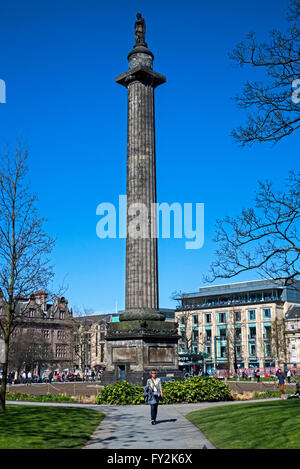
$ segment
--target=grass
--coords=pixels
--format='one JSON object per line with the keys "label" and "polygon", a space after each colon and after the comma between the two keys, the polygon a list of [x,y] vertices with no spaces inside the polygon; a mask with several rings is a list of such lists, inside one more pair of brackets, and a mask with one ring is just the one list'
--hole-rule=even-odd
{"label": "grass", "polygon": [[45,395],[34,395],[22,393],[14,392],[6,392],[6,400],[15,401],[21,401],[42,402],[66,402],[71,403],[78,402],[73,398],[69,396],[63,394],[57,395],[53,395],[49,394]]}
{"label": "grass", "polygon": [[105,415],[99,411],[85,408],[71,407],[40,406],[22,405],[7,405],[5,411],[0,413],[0,449],[79,449],[86,443],[90,436],[100,423]]}
{"label": "grass", "polygon": [[212,443],[218,449],[300,449],[300,400],[290,400],[270,401],[266,402],[220,406],[189,413],[186,417],[201,430],[204,434]]}

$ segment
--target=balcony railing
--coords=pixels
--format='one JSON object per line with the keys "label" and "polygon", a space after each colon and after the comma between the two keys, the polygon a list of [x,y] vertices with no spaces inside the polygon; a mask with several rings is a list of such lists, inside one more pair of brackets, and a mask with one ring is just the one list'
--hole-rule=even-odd
{"label": "balcony railing", "polygon": [[197,309],[206,308],[235,305],[239,305],[255,303],[264,303],[272,301],[277,301],[281,298],[278,296],[271,296],[267,297],[256,297],[241,299],[224,301],[220,301],[222,300],[205,303],[198,303],[182,305],[179,305],[175,308],[178,310],[190,310]]}

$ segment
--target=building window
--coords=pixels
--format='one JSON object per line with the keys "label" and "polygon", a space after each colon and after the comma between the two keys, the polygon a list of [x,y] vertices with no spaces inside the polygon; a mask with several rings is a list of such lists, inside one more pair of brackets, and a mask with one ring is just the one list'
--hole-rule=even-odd
{"label": "building window", "polygon": [[181,325],[185,325],[186,321],[186,317],[182,315],[180,317],[180,323]]}
{"label": "building window", "polygon": [[265,340],[270,340],[271,338],[271,326],[264,326],[264,336]]}
{"label": "building window", "polygon": [[264,319],[271,319],[271,309],[269,308],[265,308],[264,310],[263,308],[263,313]]}
{"label": "building window", "polygon": [[222,328],[219,330],[220,336],[221,338],[225,338],[227,336],[227,332],[226,328]]}
{"label": "building window", "polygon": [[64,319],[65,317],[65,313],[62,311],[60,311],[59,315],[59,319]]}
{"label": "building window", "polygon": [[210,346],[206,346],[206,354],[210,356],[211,356],[211,347]]}
{"label": "building window", "polygon": [[32,309],[30,309],[29,312],[29,316],[30,318],[34,318],[35,316],[35,311]]}
{"label": "building window", "polygon": [[192,342],[197,342],[198,340],[198,331],[197,329],[193,329],[192,332]]}
{"label": "building window", "polygon": [[265,356],[267,357],[271,357],[272,353],[272,348],[270,343],[266,343],[265,346]]}
{"label": "building window", "polygon": [[249,337],[250,341],[252,339],[256,339],[256,328],[255,326],[253,327],[249,327]]}
{"label": "building window", "polygon": [[67,354],[66,346],[61,345],[57,345],[56,348],[56,358],[66,358]]}
{"label": "building window", "polygon": [[206,332],[205,339],[207,341],[211,341],[211,329],[206,329],[205,334]]}
{"label": "building window", "polygon": [[234,314],[234,321],[236,322],[240,322],[241,320],[241,311],[235,311]]}
{"label": "building window", "polygon": [[103,362],[104,362],[104,344],[100,344],[100,361]]}
{"label": "building window", "polygon": [[198,325],[198,315],[193,315],[192,318],[192,324],[194,325]]}
{"label": "building window", "polygon": [[222,358],[226,358],[227,354],[226,353],[226,346],[221,346],[220,351],[220,357]]}
{"label": "building window", "polygon": [[241,329],[240,327],[236,327],[235,330],[235,339],[237,340],[241,340]]}
{"label": "building window", "polygon": [[226,313],[218,313],[218,322],[221,323],[225,323],[226,321]]}
{"label": "building window", "polygon": [[256,311],[254,310],[248,310],[248,320],[251,321],[255,321],[256,319]]}
{"label": "building window", "polygon": [[236,357],[239,358],[241,357],[241,346],[236,346],[235,350],[236,354]]}
{"label": "building window", "polygon": [[45,330],[43,331],[44,339],[49,339],[50,335],[50,331],[49,330]]}
{"label": "building window", "polygon": [[211,313],[206,313],[205,316],[205,320],[206,324],[210,324],[211,322]]}
{"label": "building window", "polygon": [[253,357],[256,355],[256,348],[255,344],[251,344],[250,347],[250,356]]}
{"label": "building window", "polygon": [[58,340],[65,340],[66,336],[65,331],[61,330],[58,330],[57,332],[57,336]]}

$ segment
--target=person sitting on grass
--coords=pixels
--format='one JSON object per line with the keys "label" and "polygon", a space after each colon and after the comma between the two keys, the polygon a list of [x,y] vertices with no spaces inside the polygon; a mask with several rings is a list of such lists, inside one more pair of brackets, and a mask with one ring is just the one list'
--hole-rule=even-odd
{"label": "person sitting on grass", "polygon": [[289,398],[287,399],[300,398],[300,383],[297,383],[296,386],[296,390],[295,394],[293,394],[287,397]]}

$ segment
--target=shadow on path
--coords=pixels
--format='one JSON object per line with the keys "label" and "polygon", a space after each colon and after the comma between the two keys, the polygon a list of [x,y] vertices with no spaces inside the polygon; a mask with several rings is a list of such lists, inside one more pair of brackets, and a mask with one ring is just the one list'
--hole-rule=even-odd
{"label": "shadow on path", "polygon": [[164,423],[168,423],[175,422],[178,420],[174,418],[174,419],[158,420],[156,421],[156,425],[159,424]]}

